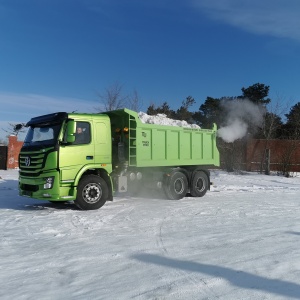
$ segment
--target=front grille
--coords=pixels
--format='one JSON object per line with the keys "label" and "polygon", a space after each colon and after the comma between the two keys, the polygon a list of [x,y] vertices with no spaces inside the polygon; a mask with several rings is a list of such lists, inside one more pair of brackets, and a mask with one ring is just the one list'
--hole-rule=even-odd
{"label": "front grille", "polygon": [[20,175],[23,176],[27,176],[36,177],[40,175],[42,169],[44,168],[46,159],[48,153],[46,152],[42,153],[33,151],[27,152],[23,152],[23,150],[20,154],[19,159]]}

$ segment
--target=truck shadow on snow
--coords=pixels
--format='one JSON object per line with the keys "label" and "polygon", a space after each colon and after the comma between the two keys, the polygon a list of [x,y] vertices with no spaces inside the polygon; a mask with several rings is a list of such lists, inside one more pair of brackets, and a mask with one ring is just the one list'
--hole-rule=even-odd
{"label": "truck shadow on snow", "polygon": [[[4,194],[0,195],[0,209],[27,210],[33,210],[31,211],[40,210],[45,210],[49,209],[58,210],[80,210],[72,201],[68,202],[60,202],[52,203],[48,201],[43,201],[19,196],[16,191],[15,195],[11,196],[11,195],[7,196]],[[128,195],[116,195],[114,201],[123,201],[125,202],[129,200],[138,198],[156,201],[156,200],[165,201],[163,200],[171,201],[175,200],[169,200],[164,198],[157,195],[155,197],[150,195],[140,195],[136,196]],[[109,205],[110,201],[107,201],[104,205]],[[0,194],[2,191],[0,188]]]}
{"label": "truck shadow on snow", "polygon": [[286,233],[294,235],[300,236],[300,232],[291,231],[287,231]]}
{"label": "truck shadow on snow", "polygon": [[38,202],[33,203],[24,205],[23,210],[46,210],[50,209],[59,210],[79,210],[75,205],[73,202],[67,203],[69,202],[62,202],[52,203],[46,202],[48,203],[40,202]]}
{"label": "truck shadow on snow", "polygon": [[287,297],[290,299],[299,299],[300,291],[300,285],[298,284],[282,280],[266,278],[261,276],[242,271],[224,267],[201,263],[181,260],[178,260],[151,254],[137,254],[132,256],[132,258],[141,262],[149,264],[152,264],[174,269],[179,269],[183,271],[205,274],[214,277],[223,278],[231,284],[239,288],[259,291]]}
{"label": "truck shadow on snow", "polygon": [[[24,197],[19,196],[18,188],[18,184],[16,180],[6,180],[4,185],[2,181],[0,184],[0,209],[27,210],[42,210],[46,209],[69,210],[79,210],[73,201],[60,202],[52,203],[46,200],[38,200],[30,198]],[[175,201],[167,199],[162,189],[156,189],[158,190],[143,188],[139,192],[135,193],[128,192],[124,193],[120,193],[116,192],[114,196],[115,200],[120,201],[125,201],[128,199],[133,199],[137,198],[146,199],[151,201],[151,199],[155,200],[168,201]],[[105,205],[108,205],[111,201],[107,201]],[[186,197],[190,197],[187,194]]]}
{"label": "truck shadow on snow", "polygon": [[[59,202],[52,203],[48,201],[38,200],[30,198],[24,197],[19,196],[17,188],[13,188],[7,187],[3,188],[2,189],[0,185],[0,209],[25,210],[30,210],[34,211],[39,210],[46,210],[50,209],[55,210],[80,210],[74,203],[73,201]],[[162,195],[160,198],[159,194],[151,195],[150,194],[138,195],[121,194],[121,195],[116,194],[113,201],[122,201],[126,202],[128,200],[137,198],[141,198],[149,200],[153,199],[162,201],[165,200]],[[107,201],[104,205],[109,205],[110,201]]]}
{"label": "truck shadow on snow", "polygon": [[78,209],[73,202],[62,202],[52,203],[48,201],[44,201],[23,197],[19,196],[17,188],[4,186],[2,188],[0,184],[0,209],[25,210],[42,210],[46,209],[69,210],[78,210]]}
{"label": "truck shadow on snow", "polygon": [[135,193],[127,192],[123,193],[117,192],[115,193],[114,198],[119,198],[119,199],[123,198],[125,199],[136,198],[151,199],[168,200],[165,195],[163,191],[159,189],[157,190],[149,189],[145,189],[145,188]]}
{"label": "truck shadow on snow", "polygon": [[42,201],[35,202],[35,200],[29,199],[25,199],[25,200],[21,197],[16,195],[15,199],[11,199],[4,202],[1,198],[0,201],[0,209],[5,209],[22,210],[45,210],[49,209],[62,210],[78,210],[78,208],[72,203],[57,203],[57,204],[46,202],[46,203]]}
{"label": "truck shadow on snow", "polygon": [[18,181],[14,179],[7,179],[0,183],[0,209],[26,210],[36,210],[51,209],[49,208],[56,209],[77,209],[73,203],[59,202],[55,203],[51,203],[48,201],[42,201],[24,197],[19,196],[18,185]]}

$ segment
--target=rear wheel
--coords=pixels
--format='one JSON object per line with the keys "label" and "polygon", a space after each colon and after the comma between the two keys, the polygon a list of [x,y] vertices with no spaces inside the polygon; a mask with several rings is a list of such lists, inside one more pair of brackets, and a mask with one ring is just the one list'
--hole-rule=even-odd
{"label": "rear wheel", "polygon": [[205,172],[201,171],[197,171],[194,175],[192,179],[190,190],[191,195],[194,197],[201,197],[205,195],[208,189],[209,182],[208,177]]}
{"label": "rear wheel", "polygon": [[182,198],[186,195],[188,188],[188,182],[187,178],[185,174],[181,172],[173,172],[167,179],[164,185],[164,190],[167,197],[172,200],[178,200]]}
{"label": "rear wheel", "polygon": [[106,183],[104,179],[98,176],[94,175],[89,175],[84,177],[79,181],[76,200],[74,202],[76,206],[83,210],[92,210],[97,209],[103,206],[108,198],[108,188]]}

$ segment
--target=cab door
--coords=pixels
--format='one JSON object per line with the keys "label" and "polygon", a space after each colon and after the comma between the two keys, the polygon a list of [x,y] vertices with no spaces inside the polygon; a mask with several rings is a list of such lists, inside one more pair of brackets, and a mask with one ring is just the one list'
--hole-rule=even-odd
{"label": "cab door", "polygon": [[94,137],[95,143],[94,142],[95,148],[95,161],[97,164],[101,164],[105,166],[110,165],[111,165],[111,150],[112,152],[111,145],[112,143],[110,130],[109,121],[105,119],[104,119],[97,121],[94,123],[95,127]]}
{"label": "cab door", "polygon": [[61,172],[61,180],[67,182],[73,181],[78,173],[85,165],[89,164],[93,164],[95,160],[94,153],[94,143],[92,137],[92,127],[90,122],[76,120],[76,128],[75,141],[72,143],[63,143],[60,147],[59,156],[59,160],[58,165]]}

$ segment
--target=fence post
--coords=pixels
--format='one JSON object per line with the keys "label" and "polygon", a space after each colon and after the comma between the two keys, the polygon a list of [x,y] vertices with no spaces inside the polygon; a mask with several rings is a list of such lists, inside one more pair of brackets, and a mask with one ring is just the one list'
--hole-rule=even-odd
{"label": "fence post", "polygon": [[265,158],[265,173],[266,175],[270,175],[270,149],[266,149]]}

